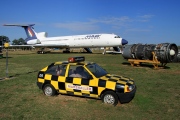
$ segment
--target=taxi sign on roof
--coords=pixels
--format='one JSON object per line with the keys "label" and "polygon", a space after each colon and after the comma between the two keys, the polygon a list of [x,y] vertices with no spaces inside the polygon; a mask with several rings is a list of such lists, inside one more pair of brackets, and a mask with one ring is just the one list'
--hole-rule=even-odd
{"label": "taxi sign on roof", "polygon": [[85,61],[85,57],[83,56],[79,57],[72,57],[68,58],[68,62],[72,63],[76,62],[80,62]]}

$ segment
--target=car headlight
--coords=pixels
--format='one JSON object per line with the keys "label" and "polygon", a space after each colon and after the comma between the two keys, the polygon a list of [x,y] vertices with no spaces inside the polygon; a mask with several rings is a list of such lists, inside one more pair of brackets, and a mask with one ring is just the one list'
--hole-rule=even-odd
{"label": "car headlight", "polygon": [[132,91],[133,90],[135,86],[133,85],[129,85],[131,86],[128,86],[129,91]]}

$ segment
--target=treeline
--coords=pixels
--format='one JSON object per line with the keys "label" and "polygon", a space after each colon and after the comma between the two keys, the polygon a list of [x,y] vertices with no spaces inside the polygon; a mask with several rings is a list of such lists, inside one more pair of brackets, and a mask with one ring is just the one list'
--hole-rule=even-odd
{"label": "treeline", "polygon": [[10,41],[8,37],[6,36],[0,36],[0,47],[2,44],[3,46],[5,42],[11,42],[11,43],[13,45],[26,45],[26,41],[22,38],[16,39],[15,38],[12,42]]}
{"label": "treeline", "polygon": [[5,42],[10,42],[9,38],[6,36],[0,36],[0,46],[3,46]]}
{"label": "treeline", "polygon": [[[15,39],[11,42],[7,36],[0,36],[0,46],[4,46],[4,43],[7,42],[11,44],[12,45],[26,45],[27,44],[25,40],[23,38]],[[33,48],[29,47],[14,47],[9,49],[17,49],[26,50],[30,50]]]}

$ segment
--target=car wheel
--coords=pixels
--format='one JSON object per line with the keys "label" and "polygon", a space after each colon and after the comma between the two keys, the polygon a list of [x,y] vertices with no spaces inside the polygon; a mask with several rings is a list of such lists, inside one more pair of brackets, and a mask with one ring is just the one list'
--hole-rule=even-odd
{"label": "car wheel", "polygon": [[45,95],[50,96],[54,96],[56,93],[56,91],[52,85],[48,84],[44,86],[43,91]]}
{"label": "car wheel", "polygon": [[117,93],[115,93],[112,91],[109,91],[105,92],[102,96],[102,98],[101,98],[104,103],[109,104],[116,106],[118,103],[118,98],[116,94]]}

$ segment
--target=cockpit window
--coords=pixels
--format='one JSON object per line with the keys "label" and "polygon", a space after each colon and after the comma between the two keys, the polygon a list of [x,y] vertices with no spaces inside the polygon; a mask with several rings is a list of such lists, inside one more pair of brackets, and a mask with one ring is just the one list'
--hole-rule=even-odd
{"label": "cockpit window", "polygon": [[122,38],[120,36],[116,36],[113,38]]}

